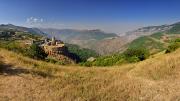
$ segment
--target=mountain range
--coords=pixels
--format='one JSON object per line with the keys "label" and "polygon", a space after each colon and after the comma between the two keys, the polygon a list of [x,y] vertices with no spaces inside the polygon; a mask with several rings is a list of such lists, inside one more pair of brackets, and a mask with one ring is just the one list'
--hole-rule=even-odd
{"label": "mountain range", "polygon": [[[74,44],[75,44],[81,47],[82,48],[86,48],[94,50],[98,53],[102,55],[106,55],[111,54],[118,52],[121,52],[129,47],[134,46],[138,46],[140,47],[147,44],[144,44],[149,42],[148,46],[151,43],[161,44],[165,43],[163,42],[161,37],[165,36],[169,36],[169,33],[171,33],[171,38],[174,34],[174,37],[178,37],[178,34],[180,34],[180,22],[177,23],[168,25],[155,26],[151,26],[140,28],[136,30],[127,32],[126,34],[122,36],[118,36],[117,34],[113,33],[107,33],[98,29],[92,30],[85,30],[67,29],[63,29],[43,28],[29,28],[25,27],[17,26],[11,24],[3,25],[5,24],[0,25],[0,29],[3,30],[8,29],[32,33],[42,35],[49,37],[55,36],[56,38],[61,40],[65,42],[65,43]],[[153,39],[154,35],[155,37],[155,40],[154,37]],[[158,38],[156,38],[156,37],[160,37]]]}
{"label": "mountain range", "polygon": [[11,24],[1,24],[0,27],[1,32],[3,30],[8,30],[17,31],[30,33],[35,34],[41,35],[45,35],[46,34],[39,29],[37,28],[30,28],[19,26],[18,26]]}
{"label": "mountain range", "polygon": [[[106,55],[111,54],[118,52],[120,52],[128,48],[128,44],[130,44],[134,40],[139,38],[140,37],[145,36],[149,36],[156,33],[160,32],[164,33],[169,32],[178,32],[175,30],[179,29],[179,27],[180,23],[176,23],[174,24],[167,25],[153,26],[143,27],[136,30],[127,32],[126,34],[122,36],[118,36],[117,34],[111,33],[106,33],[100,30],[83,30],[65,29],[40,29],[42,32],[47,33],[48,33],[49,36],[56,36],[57,38],[62,40],[68,43],[79,45],[80,47],[87,48],[94,50],[98,53],[102,55]],[[49,34],[52,33],[54,34]]]}

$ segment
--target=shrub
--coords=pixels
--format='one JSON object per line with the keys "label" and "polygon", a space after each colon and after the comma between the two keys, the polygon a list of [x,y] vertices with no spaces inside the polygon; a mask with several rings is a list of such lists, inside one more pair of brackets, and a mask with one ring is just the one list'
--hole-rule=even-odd
{"label": "shrub", "polygon": [[135,62],[139,62],[140,60],[137,56],[134,56],[126,58],[127,61],[131,63]]}
{"label": "shrub", "polygon": [[180,38],[177,38],[177,40],[176,38],[174,42],[180,42]]}
{"label": "shrub", "polygon": [[14,41],[0,41],[0,48],[4,48],[11,51],[18,53],[22,53],[22,54],[26,52],[25,49],[25,48],[20,47],[20,44],[18,42]]}
{"label": "shrub", "polygon": [[0,74],[3,70],[3,66],[1,60],[0,63]]}
{"label": "shrub", "polygon": [[125,63],[124,59],[122,54],[117,53],[117,54],[110,56],[104,56],[96,58],[96,60],[92,62],[86,61],[88,62],[81,63],[82,66],[89,66],[87,67],[94,66],[111,66],[120,64]]}
{"label": "shrub", "polygon": [[166,53],[170,53],[174,51],[180,47],[180,42],[176,41],[170,44],[165,52]]}
{"label": "shrub", "polygon": [[31,57],[30,58],[43,60],[48,56],[44,51],[42,48],[35,44],[32,44],[28,50],[27,52],[27,56]]}
{"label": "shrub", "polygon": [[57,60],[51,58],[47,58],[46,61],[47,62],[53,63],[54,64],[58,62],[59,61],[55,61]]}
{"label": "shrub", "polygon": [[88,49],[78,47],[80,46],[70,44],[66,44],[66,46],[68,49],[69,54],[72,59],[74,60],[74,59],[78,62],[85,62],[88,58],[93,57],[98,57],[98,55],[95,51]]}
{"label": "shrub", "polygon": [[68,64],[62,61],[58,61],[56,64],[61,65],[65,65]]}
{"label": "shrub", "polygon": [[128,62],[135,62],[142,61],[148,58],[149,56],[150,55],[148,50],[147,49],[139,48],[131,48],[129,49],[128,49],[123,53],[125,58]]}
{"label": "shrub", "polygon": [[88,66],[86,67],[97,66],[110,66],[117,65],[129,62],[136,62],[144,60],[149,57],[149,52],[148,50],[139,48],[140,49],[136,48],[130,48],[132,49],[127,49],[125,52],[120,54],[118,53],[114,55],[110,56],[105,56],[96,58],[96,60],[92,62],[88,62],[88,61],[80,64],[83,66]]}
{"label": "shrub", "polygon": [[67,65],[62,61],[61,61],[51,58],[46,58],[46,62],[49,62],[54,64],[63,65]]}
{"label": "shrub", "polygon": [[92,67],[93,66],[92,62],[86,61],[88,62],[84,62],[80,63],[81,66]]}

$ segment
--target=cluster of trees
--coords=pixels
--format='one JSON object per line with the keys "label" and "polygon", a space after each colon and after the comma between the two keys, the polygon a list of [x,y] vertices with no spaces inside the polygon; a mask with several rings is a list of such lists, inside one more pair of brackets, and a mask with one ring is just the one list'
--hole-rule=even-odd
{"label": "cluster of trees", "polygon": [[76,62],[79,62],[77,63],[82,62],[83,62],[87,61],[88,58],[93,57],[98,57],[99,56],[95,51],[88,49],[78,47],[80,46],[70,44],[66,44],[66,46],[68,50],[69,56],[74,59],[72,60],[76,60]]}
{"label": "cluster of trees", "polygon": [[10,41],[2,41],[1,39],[0,44],[0,48],[4,48],[8,50],[13,51],[17,53],[23,53],[23,55],[26,51],[26,50],[19,46],[21,45],[17,42],[12,40]]}
{"label": "cluster of trees", "polygon": [[[148,57],[148,53],[146,50],[140,49],[129,49],[122,54],[116,54],[111,56],[107,56],[99,57],[99,56],[96,52],[89,49],[80,48],[79,46],[70,44],[66,44],[67,49],[67,53],[66,55],[82,65],[89,66],[110,66],[118,64],[121,64],[127,62],[134,62],[141,61],[147,58]],[[1,48],[5,48],[11,51],[12,51],[23,54],[25,56],[27,56],[34,59],[41,60],[45,60],[48,62],[56,63],[59,62],[53,59],[47,59],[47,55],[42,48],[35,44],[33,44],[29,47],[24,48],[19,45],[21,44],[14,40],[7,40],[9,41],[4,41],[0,42],[0,46]],[[95,61],[89,62],[86,60],[91,57],[97,58]],[[16,33],[19,35],[26,35],[26,33]],[[31,34],[30,35],[26,37],[30,37],[34,38],[34,35],[30,36]],[[63,64],[62,62],[61,64]]]}
{"label": "cluster of trees", "polygon": [[6,38],[7,38],[13,35],[15,35],[15,32],[13,31],[3,31],[1,32],[0,33],[0,37],[3,38],[1,37]]}
{"label": "cluster of trees", "polygon": [[128,49],[124,52],[124,53],[112,55],[113,56],[106,56],[97,58],[96,60],[92,62],[87,62],[89,61],[82,63],[81,64],[81,65],[90,67],[91,66],[109,66],[122,64],[126,63],[130,63],[135,62],[142,61],[146,59],[150,56],[149,51],[147,49],[139,48],[130,48]]}
{"label": "cluster of trees", "polygon": [[[131,47],[124,52],[119,54],[120,53],[115,54],[111,56],[102,56],[100,57],[96,52],[89,49],[80,48],[80,47],[76,45],[66,44],[67,50],[67,56],[74,60],[81,65],[90,67],[91,66],[109,66],[122,64],[126,63],[130,63],[142,61],[146,59],[150,56],[149,50],[144,48],[132,47]],[[1,40],[0,43],[0,48],[4,48],[17,53],[20,53],[31,58],[39,60],[44,60],[48,62],[61,64],[65,64],[63,62],[52,59],[48,59],[47,56],[48,56],[41,47],[40,48],[37,44],[33,44],[29,47],[23,48],[25,47],[21,47],[20,43],[17,42],[19,41],[11,40]],[[177,39],[172,41],[166,50],[166,53],[169,53],[174,51],[180,47],[180,38]],[[87,61],[88,57],[89,59],[90,57],[94,57],[97,58],[93,61]]]}
{"label": "cluster of trees", "polygon": [[170,53],[174,51],[179,48],[180,48],[180,38],[173,40],[168,47],[165,52],[166,53]]}
{"label": "cluster of trees", "polygon": [[[71,58],[77,59],[80,64],[81,65],[90,67],[91,66],[108,66],[117,65],[125,63],[130,63],[142,61],[146,59],[150,56],[149,50],[148,50],[144,48],[130,48],[128,49],[124,52],[120,54],[116,54],[111,56],[104,56],[98,57],[98,55],[93,51],[86,49],[80,49],[78,46],[74,45],[69,45],[68,43],[67,48],[68,46],[68,51],[70,55],[68,56],[72,56]],[[21,48],[17,42],[16,42],[10,41],[12,42],[2,42],[0,43],[0,47],[2,47],[15,52],[21,53],[24,55],[34,59],[41,60],[45,60],[47,56],[47,55],[42,48],[35,44],[33,44],[28,48]],[[172,41],[167,50],[166,49],[166,53],[169,53],[176,50],[176,49],[180,47],[180,39],[175,39],[177,40]],[[90,57],[97,57],[95,61],[88,61],[86,60]],[[54,60],[51,59],[47,61],[49,62],[56,63],[64,64]]]}
{"label": "cluster of trees", "polygon": [[150,56],[150,54],[148,50],[144,48],[132,48],[128,49],[123,53],[125,58],[128,62],[135,62],[142,61],[146,59]]}
{"label": "cluster of trees", "polygon": [[[0,48],[4,48],[11,51],[22,54],[22,55],[35,59],[40,60],[44,60],[48,62],[61,64],[65,64],[60,61],[54,60],[56,59],[50,59],[46,57],[49,56],[45,53],[43,49],[36,44],[33,44],[29,47],[21,47],[20,43],[17,41],[13,40],[9,40],[7,41],[3,40],[3,42],[1,39],[0,44]],[[65,55],[72,59],[76,62],[78,63],[80,62],[84,62],[90,57],[97,57],[98,55],[99,54],[95,54],[97,53],[93,51],[88,49],[81,48],[76,45],[72,45],[68,44],[65,46],[67,47],[67,51]]]}
{"label": "cluster of trees", "polygon": [[48,55],[47,55],[43,49],[36,44],[32,44],[27,51],[26,54],[28,56],[31,58],[39,60],[45,60]]}
{"label": "cluster of trees", "polygon": [[22,54],[22,55],[27,56],[31,58],[41,60],[46,60],[44,59],[48,56],[47,55],[42,48],[35,44],[33,44],[29,47],[22,47],[19,45],[21,44],[15,41],[0,41],[0,48],[4,48],[11,51]]}

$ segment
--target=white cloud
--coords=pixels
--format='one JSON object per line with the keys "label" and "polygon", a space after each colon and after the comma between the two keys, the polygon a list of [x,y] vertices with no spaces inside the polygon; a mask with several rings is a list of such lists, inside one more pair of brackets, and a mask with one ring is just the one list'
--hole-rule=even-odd
{"label": "white cloud", "polygon": [[43,23],[43,19],[42,18],[30,17],[26,19],[26,23],[30,24],[34,24]]}

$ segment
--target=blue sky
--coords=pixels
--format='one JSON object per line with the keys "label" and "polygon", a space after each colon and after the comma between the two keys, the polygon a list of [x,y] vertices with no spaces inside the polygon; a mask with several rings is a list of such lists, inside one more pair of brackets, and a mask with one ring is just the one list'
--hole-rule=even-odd
{"label": "blue sky", "polygon": [[101,29],[108,32],[112,32],[121,33],[135,29],[139,27],[151,25],[155,25],[168,24],[180,21],[180,0],[0,0],[0,23],[10,23],[18,25],[26,26],[31,27],[43,27],[64,28],[87,29]]}

